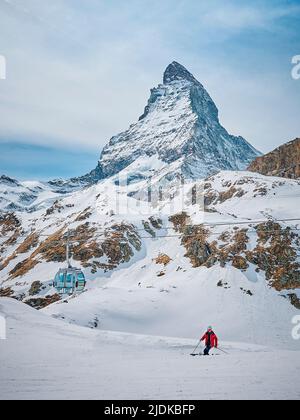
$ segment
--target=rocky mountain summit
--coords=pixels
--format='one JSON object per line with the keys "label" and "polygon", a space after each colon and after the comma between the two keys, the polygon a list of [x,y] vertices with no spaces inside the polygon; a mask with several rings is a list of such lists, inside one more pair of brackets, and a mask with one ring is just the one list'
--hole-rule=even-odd
{"label": "rocky mountain summit", "polygon": [[295,140],[285,144],[270,153],[266,154],[265,156],[259,157],[254,160],[249,167],[250,171],[259,173],[263,175],[272,176],[277,176],[287,178],[295,179],[300,178],[300,138],[295,139]]}
{"label": "rocky mountain summit", "polygon": [[155,156],[164,163],[169,164],[177,162],[177,170],[187,179],[198,179],[207,177],[221,170],[244,170],[260,153],[256,150],[243,138],[230,135],[220,123],[217,107],[208,93],[200,82],[185,68],[177,62],[173,62],[167,68],[164,74],[163,83],[151,90],[150,98],[140,119],[127,130],[113,137],[103,150],[97,168],[79,180],[91,183],[113,176],[143,156],[151,157]]}

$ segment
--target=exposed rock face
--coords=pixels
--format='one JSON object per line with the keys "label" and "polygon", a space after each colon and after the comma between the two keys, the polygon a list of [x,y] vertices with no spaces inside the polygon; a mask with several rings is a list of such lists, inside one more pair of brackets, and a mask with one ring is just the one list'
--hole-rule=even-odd
{"label": "exposed rock face", "polygon": [[254,160],[249,167],[249,171],[260,173],[260,174],[270,176],[275,176],[296,179],[300,178],[300,138],[299,138],[278,148],[265,156],[259,157]]}
{"label": "exposed rock face", "polygon": [[0,297],[10,297],[14,295],[14,291],[10,288],[12,287],[7,287],[9,288],[0,288]]}
{"label": "exposed rock face", "polygon": [[[203,190],[205,197],[205,209],[221,214],[228,211],[235,219],[240,207],[244,223],[247,216],[247,208],[253,204],[254,207],[258,205],[259,215],[249,218],[249,226],[245,227],[236,226],[232,227],[224,226],[209,228],[204,225],[193,223],[193,217],[187,212],[175,214],[169,218],[176,233],[180,233],[181,243],[186,250],[185,255],[190,261],[194,268],[206,267],[211,268],[219,265],[223,267],[231,266],[250,276],[253,271],[265,279],[268,285],[281,294],[295,289],[296,293],[287,295],[290,301],[296,308],[299,306],[298,289],[300,289],[300,262],[299,257],[300,245],[299,232],[296,227],[277,222],[268,213],[270,209],[262,211],[261,202],[270,203],[273,197],[280,202],[282,206],[287,205],[286,197],[297,195],[300,183],[298,181],[283,179],[274,179],[247,172],[243,173],[225,173],[221,172],[203,181]],[[270,219],[269,221],[256,223],[255,219],[259,221],[262,215]],[[248,296],[253,296],[253,291],[246,289],[240,289]],[[220,283],[220,287],[228,287]]]}
{"label": "exposed rock face", "polygon": [[156,258],[154,260],[157,265],[164,265],[165,267],[173,260],[167,255],[165,254],[161,254]]}
{"label": "exposed rock face", "polygon": [[[97,228],[91,228],[88,222],[83,225],[78,226],[75,230],[69,232],[74,242],[72,250],[74,260],[80,262],[84,268],[90,267],[95,271],[101,268],[108,270],[112,270],[122,263],[127,262],[131,259],[134,254],[132,247],[135,251],[139,251],[141,247],[141,242],[137,233],[132,225],[121,224],[112,226],[105,234],[103,240],[96,240]],[[64,263],[65,259],[65,228],[51,235],[42,242],[36,241],[33,246],[35,249],[25,260],[21,260],[10,272],[10,278],[17,278],[26,274],[42,261]],[[11,261],[11,257],[8,261],[4,261],[0,267],[0,271]],[[29,247],[29,239],[35,237],[36,233],[27,238],[22,245],[26,243]],[[23,252],[17,250],[13,255],[14,259]],[[107,263],[100,263],[99,260],[104,257]]]}
{"label": "exposed rock face", "polygon": [[[212,240],[211,232],[203,227],[190,225],[191,221],[185,214],[178,214],[169,219],[177,230],[182,234],[181,241],[187,252],[185,256],[189,258],[194,268],[203,266],[210,267],[220,264],[223,267],[230,265],[242,271],[246,271],[252,263],[256,267],[257,272],[263,272],[269,284],[279,292],[287,290],[295,290],[300,288],[300,266],[297,252],[300,246],[300,242],[299,235],[289,228],[283,228],[280,224],[273,222],[261,223],[255,229],[257,233],[256,241],[251,243],[248,234],[248,229],[241,229],[235,228],[233,232],[224,231],[217,240]],[[299,305],[299,300],[297,300],[297,295],[289,295],[291,303],[295,306]]]}
{"label": "exposed rock face", "polygon": [[242,138],[230,135],[220,124],[217,107],[201,83],[197,81],[193,75],[180,64],[174,62],[169,65],[164,74],[163,83],[151,90],[151,95],[143,114],[137,123],[132,125],[128,130],[112,138],[103,151],[97,168],[89,174],[81,179],[91,183],[115,175],[142,156],[156,156],[162,161],[168,164],[179,162],[178,168],[184,177],[191,179],[203,178],[221,170],[244,170],[254,158],[261,154]]}
{"label": "exposed rock face", "polygon": [[266,273],[266,278],[275,289],[279,291],[286,290],[292,290],[300,288],[300,266],[298,258],[298,252],[300,244],[299,234],[294,232],[289,228],[284,228],[279,224],[271,221],[260,225],[256,228],[258,235],[256,247],[252,250],[247,252],[247,259],[251,262],[255,264],[258,268]]}
{"label": "exposed rock face", "polygon": [[51,296],[50,295],[45,297],[32,298],[25,301],[26,304],[38,310],[42,309],[52,304],[60,301],[61,299],[61,297],[57,294]]}
{"label": "exposed rock face", "polygon": [[37,281],[33,282],[29,291],[29,296],[34,296],[39,294],[43,287],[43,284],[41,283],[42,282]]}

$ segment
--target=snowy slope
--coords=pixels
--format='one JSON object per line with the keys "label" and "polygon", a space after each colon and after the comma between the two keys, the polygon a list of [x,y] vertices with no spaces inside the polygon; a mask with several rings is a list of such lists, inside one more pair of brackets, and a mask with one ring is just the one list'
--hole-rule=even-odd
{"label": "snowy slope", "polygon": [[[218,109],[204,87],[180,64],[174,62],[165,70],[163,83],[151,90],[151,95],[143,115],[137,123],[130,126],[128,130],[112,138],[109,143],[103,150],[97,168],[84,178],[90,182],[109,177],[118,173],[141,156],[156,156],[165,163],[171,163],[181,160],[178,172],[188,179],[197,179],[206,177],[221,170],[241,170],[246,168],[260,153],[242,138],[229,135],[219,122]],[[174,176],[174,171],[170,170],[170,176]]]}
{"label": "snowy slope", "polygon": [[[235,268],[201,268],[191,271],[183,255],[179,259],[174,248],[172,254],[170,245],[163,248],[176,260],[166,270],[163,279],[156,277],[163,268],[154,265],[150,255],[129,268],[114,273],[109,282],[103,279],[89,285],[89,290],[76,299],[69,299],[68,304],[61,302],[43,309],[45,313],[70,323],[92,328],[146,334],[191,338],[197,337],[209,325],[213,325],[223,341],[240,341],[250,344],[264,344],[282,349],[299,349],[299,343],[293,340],[291,333],[293,327],[291,321],[299,312],[274,291],[268,287],[264,278],[259,276],[251,281],[245,275]],[[221,281],[226,284],[226,288],[216,286]],[[182,268],[178,272],[179,260]],[[249,289],[253,296],[246,294]]]}
{"label": "snowy slope", "polygon": [[0,342],[1,354],[0,377],[0,399],[61,399],[65,400],[76,399],[157,399],[208,399],[292,399],[299,400],[299,377],[300,363],[299,351],[290,351],[260,346],[221,342],[223,347],[229,354],[208,358],[189,357],[196,340],[107,332],[91,330],[69,325],[50,318],[29,308],[22,304],[8,299],[0,299],[0,313],[7,317],[8,339]]}
{"label": "snowy slope", "polygon": [[[232,219],[239,219],[236,221],[248,221],[251,227],[251,221],[270,219],[296,219],[300,216],[298,210],[300,203],[300,181],[294,180],[288,180],[277,177],[263,176],[259,174],[245,171],[241,172],[221,171],[220,173],[206,180],[204,194],[206,198],[212,195],[216,199],[211,201],[210,206],[216,210],[217,214],[208,215],[213,219],[218,218],[218,214],[224,215],[228,220],[228,215]],[[197,211],[192,219],[197,223]],[[293,223],[286,224],[293,226]]]}
{"label": "snowy slope", "polygon": [[31,181],[19,181],[3,175],[0,178],[0,212],[26,212],[31,213],[41,209],[48,209],[54,201],[67,194],[70,193],[79,188],[79,184],[73,184],[70,182],[65,183],[60,181],[45,182]]}

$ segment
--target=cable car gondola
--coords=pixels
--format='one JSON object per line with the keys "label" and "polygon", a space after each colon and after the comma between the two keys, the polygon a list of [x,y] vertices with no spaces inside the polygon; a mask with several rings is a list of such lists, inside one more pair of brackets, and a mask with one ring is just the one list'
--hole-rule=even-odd
{"label": "cable car gondola", "polygon": [[85,276],[81,270],[70,266],[70,267],[64,269],[60,269],[58,273],[56,274],[54,282],[54,286],[57,290],[59,294],[72,294],[75,292],[80,292],[84,291],[86,284]]}
{"label": "cable car gondola", "polygon": [[59,270],[54,279],[53,285],[57,290],[59,294],[67,294],[71,295],[76,292],[80,292],[84,291],[86,285],[86,281],[85,276],[81,269],[76,268],[71,266],[69,259],[69,238],[67,241],[66,252],[67,268],[63,268]]}

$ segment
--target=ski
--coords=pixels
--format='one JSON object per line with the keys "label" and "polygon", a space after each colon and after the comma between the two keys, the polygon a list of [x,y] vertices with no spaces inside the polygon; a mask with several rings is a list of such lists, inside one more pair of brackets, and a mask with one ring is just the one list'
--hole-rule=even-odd
{"label": "ski", "polygon": [[191,356],[196,357],[196,356],[203,357],[218,356],[220,356],[220,354],[212,354],[208,355],[200,354],[190,354]]}

